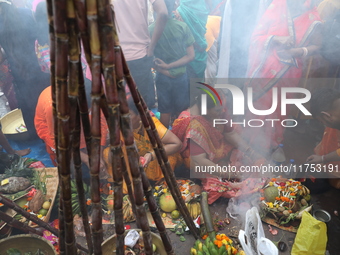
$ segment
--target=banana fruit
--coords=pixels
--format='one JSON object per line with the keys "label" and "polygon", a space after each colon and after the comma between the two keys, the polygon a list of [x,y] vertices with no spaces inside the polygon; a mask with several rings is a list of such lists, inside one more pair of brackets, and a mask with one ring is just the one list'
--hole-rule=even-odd
{"label": "banana fruit", "polygon": [[299,193],[301,196],[305,196],[310,194],[310,190],[306,187],[307,186],[301,185],[302,189],[300,189]]}
{"label": "banana fruit", "polygon": [[201,207],[199,202],[193,202],[191,203],[187,203],[186,205],[190,214],[192,218],[192,219],[196,219],[201,213]]}

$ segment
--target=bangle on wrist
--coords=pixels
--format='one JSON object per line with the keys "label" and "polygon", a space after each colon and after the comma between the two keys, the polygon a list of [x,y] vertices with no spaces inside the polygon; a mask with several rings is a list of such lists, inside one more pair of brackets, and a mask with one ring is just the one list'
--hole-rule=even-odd
{"label": "bangle on wrist", "polygon": [[150,151],[146,152],[149,153],[150,153],[151,157],[151,161],[155,160],[154,159],[153,153]]}
{"label": "bangle on wrist", "polygon": [[302,47],[303,53],[302,57],[306,57],[308,54],[309,53],[307,48],[306,47]]}

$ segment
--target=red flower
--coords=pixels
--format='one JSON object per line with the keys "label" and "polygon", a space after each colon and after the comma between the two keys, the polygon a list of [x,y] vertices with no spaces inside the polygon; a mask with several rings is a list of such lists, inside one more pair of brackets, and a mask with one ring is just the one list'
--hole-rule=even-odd
{"label": "red flower", "polygon": [[33,197],[37,192],[38,191],[34,188],[32,188],[27,194],[28,197]]}

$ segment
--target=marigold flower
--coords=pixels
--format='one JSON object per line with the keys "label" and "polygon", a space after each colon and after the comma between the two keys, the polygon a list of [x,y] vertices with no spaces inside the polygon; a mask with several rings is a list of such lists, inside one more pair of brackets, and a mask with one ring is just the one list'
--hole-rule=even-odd
{"label": "marigold flower", "polygon": [[262,201],[266,199],[264,197],[260,197],[261,202]]}
{"label": "marigold flower", "polygon": [[294,196],[296,195],[296,193],[292,193],[289,195]]}
{"label": "marigold flower", "polygon": [[218,241],[218,245],[217,243],[218,248],[222,247],[222,245],[223,245],[221,241]]}
{"label": "marigold flower", "polygon": [[274,182],[278,179],[275,178],[272,178],[271,181]]}
{"label": "marigold flower", "polygon": [[297,189],[300,190],[302,189],[302,186],[298,186]]}
{"label": "marigold flower", "polygon": [[167,193],[167,189],[166,188],[162,190],[164,191],[162,192]]}
{"label": "marigold flower", "polygon": [[158,194],[157,191],[156,193],[155,191],[154,196],[156,196],[157,198]]}
{"label": "marigold flower", "polygon": [[159,190],[159,186],[156,186],[155,189],[157,192]]}
{"label": "marigold flower", "polygon": [[107,183],[107,187],[111,187],[111,184],[109,183]]}
{"label": "marigold flower", "polygon": [[33,197],[29,197],[28,196],[27,201],[31,201]]}
{"label": "marigold flower", "polygon": [[2,202],[1,204],[0,202],[0,206],[3,206]]}
{"label": "marigold flower", "polygon": [[112,195],[114,191],[112,189],[111,191],[110,189],[109,194]]}
{"label": "marigold flower", "polygon": [[43,215],[39,214],[37,216],[39,219],[43,217],[41,216]]}
{"label": "marigold flower", "polygon": [[228,245],[228,241],[225,239],[223,239],[222,242],[224,245]]}
{"label": "marigold flower", "polygon": [[88,199],[86,203],[87,205],[91,205],[91,199]]}
{"label": "marigold flower", "polygon": [[194,191],[193,193],[192,191],[191,196],[194,197],[195,195]]}
{"label": "marigold flower", "polygon": [[219,241],[223,239],[221,237],[218,233],[218,235],[216,235],[216,240],[220,240]]}
{"label": "marigold flower", "polygon": [[29,210],[28,208],[27,212],[31,212],[30,208]]}
{"label": "marigold flower", "polygon": [[279,197],[275,197],[275,200],[280,200],[280,198]]}
{"label": "marigold flower", "polygon": [[203,235],[202,238],[204,240],[209,236],[207,235]]}

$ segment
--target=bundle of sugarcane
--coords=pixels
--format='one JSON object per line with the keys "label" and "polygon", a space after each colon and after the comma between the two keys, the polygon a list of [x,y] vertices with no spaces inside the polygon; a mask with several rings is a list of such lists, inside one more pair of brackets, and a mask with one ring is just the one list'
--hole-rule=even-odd
{"label": "bundle of sugarcane", "polygon": [[[120,47],[114,23],[114,14],[111,10],[109,0],[88,0],[84,1],[76,0],[60,0],[56,1],[48,0],[47,5],[49,18],[50,36],[51,79],[54,122],[60,184],[59,220],[60,254],[76,254],[71,198],[70,178],[71,172],[71,157],[75,165],[75,174],[81,210],[90,254],[102,254],[101,245],[103,238],[99,172],[100,166],[101,110],[104,114],[109,127],[110,143],[114,181],[114,199],[115,225],[117,237],[116,254],[124,254],[124,226],[122,209],[123,203],[122,184],[124,180],[127,184],[130,197],[137,222],[142,230],[146,254],[152,254],[151,233],[143,204],[145,193],[151,211],[162,238],[165,247],[168,254],[173,254],[172,246],[159,213],[157,205],[150,191],[151,187],[140,164],[137,150],[135,146],[123,82],[124,77],[129,87],[153,146],[158,160],[169,188],[188,226],[197,239],[197,230],[182,199],[162,144],[143,99],[142,99],[130,74]],[[83,129],[89,158],[91,181],[92,225],[91,231],[88,222],[82,178],[79,150],[80,125]],[[91,126],[88,115],[88,109],[80,60],[81,44],[92,73],[91,105]],[[129,179],[121,146],[121,133],[124,138],[132,180]]]}

